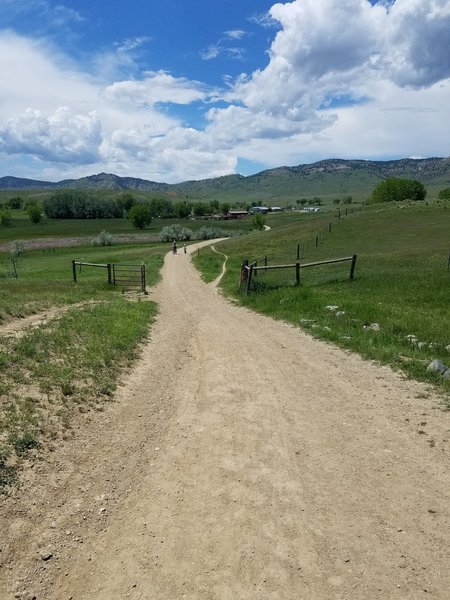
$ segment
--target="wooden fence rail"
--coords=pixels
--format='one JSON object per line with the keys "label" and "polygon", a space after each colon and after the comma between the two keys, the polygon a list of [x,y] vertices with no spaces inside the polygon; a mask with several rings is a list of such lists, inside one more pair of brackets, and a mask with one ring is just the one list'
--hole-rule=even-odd
{"label": "wooden fence rail", "polygon": [[249,264],[247,259],[242,263],[241,270],[241,278],[240,282],[241,288],[245,284],[246,291],[247,295],[251,290],[252,281],[259,271],[264,271],[282,269],[295,269],[295,283],[298,287],[301,282],[301,269],[336,263],[349,262],[351,263],[349,277],[350,280],[354,279],[354,275],[356,266],[357,255],[351,255],[353,256],[343,258],[333,259],[302,264],[298,261],[294,263],[286,264],[268,265],[267,257],[264,257],[264,266],[258,266],[257,261]]}

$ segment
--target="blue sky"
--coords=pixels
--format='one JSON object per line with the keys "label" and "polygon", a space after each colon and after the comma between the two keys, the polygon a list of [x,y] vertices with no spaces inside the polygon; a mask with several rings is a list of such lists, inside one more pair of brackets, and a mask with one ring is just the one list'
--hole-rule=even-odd
{"label": "blue sky", "polygon": [[278,4],[264,0],[151,0],[107,1],[0,0],[0,174],[54,180],[87,175],[102,171],[159,181],[174,182],[237,173],[248,174],[267,168],[305,163],[331,157],[380,159],[450,155],[450,0],[299,0]]}

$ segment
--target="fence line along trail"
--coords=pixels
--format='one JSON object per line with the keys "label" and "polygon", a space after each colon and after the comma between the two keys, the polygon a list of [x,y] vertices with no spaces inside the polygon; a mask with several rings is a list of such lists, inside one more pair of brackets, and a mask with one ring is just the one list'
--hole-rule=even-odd
{"label": "fence line along trail", "polygon": [[[441,411],[424,386],[304,334],[300,330],[236,306],[201,281],[186,255],[166,255],[162,281],[152,295],[160,304],[160,312],[142,356],[117,394],[116,402],[94,417],[52,461],[65,467],[33,488],[35,505],[3,524],[9,552],[0,571],[1,598],[12,598],[17,591],[33,592],[38,600],[175,600],[399,599],[450,598],[449,463],[450,414]],[[45,561],[41,550],[47,549],[53,557]]]}

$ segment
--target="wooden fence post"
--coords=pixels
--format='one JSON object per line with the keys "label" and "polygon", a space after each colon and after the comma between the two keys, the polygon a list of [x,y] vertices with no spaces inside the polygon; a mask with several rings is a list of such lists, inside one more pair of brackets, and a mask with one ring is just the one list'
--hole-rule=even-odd
{"label": "wooden fence post", "polygon": [[331,222],[329,223],[328,232],[331,233],[332,226]]}
{"label": "wooden fence post", "polygon": [[111,284],[112,282],[111,264],[109,262],[107,265],[108,280],[108,284]]}
{"label": "wooden fence post", "polygon": [[352,257],[350,273],[350,280],[353,280],[354,278],[355,269],[356,265],[357,255],[353,255]]}
{"label": "wooden fence post", "polygon": [[315,246],[318,247],[319,243],[319,236],[316,236],[315,241]]}
{"label": "wooden fence post", "polygon": [[[18,279],[18,277],[17,266],[16,261],[14,257],[11,259],[14,273],[15,278]],[[450,260],[450,257],[449,258]]]}
{"label": "wooden fence post", "polygon": [[296,286],[300,286],[300,262],[296,262],[295,268],[296,270]]}
{"label": "wooden fence post", "polygon": [[300,244],[297,244],[297,262],[300,258]]}
{"label": "wooden fence post", "polygon": [[143,293],[146,294],[147,294],[146,287],[146,275],[145,264],[142,264],[141,267],[141,288]]}
{"label": "wooden fence post", "polygon": [[240,278],[240,287],[241,289],[244,283],[245,285],[248,279],[248,271],[247,269],[249,260],[245,258],[241,265]]}
{"label": "wooden fence post", "polygon": [[77,282],[76,271],[76,262],[77,261],[73,260],[72,261],[73,279],[75,283]]}
{"label": "wooden fence post", "polygon": [[249,272],[248,275],[246,293],[248,294],[250,291],[251,282],[253,273],[254,264],[252,263],[250,266]]}

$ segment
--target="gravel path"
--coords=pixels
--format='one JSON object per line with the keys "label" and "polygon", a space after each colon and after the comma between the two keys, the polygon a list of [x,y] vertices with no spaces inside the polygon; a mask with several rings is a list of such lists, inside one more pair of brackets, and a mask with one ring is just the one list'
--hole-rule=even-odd
{"label": "gravel path", "polygon": [[166,256],[162,282],[151,294],[160,304],[160,314],[138,363],[106,410],[74,424],[76,435],[55,450],[45,463],[30,469],[22,489],[12,498],[3,500],[0,580],[1,600],[23,593],[22,597],[52,600],[176,600],[420,599],[449,599],[450,582],[450,462],[449,458],[450,414],[442,412],[425,386],[310,337],[292,326],[252,313],[223,299],[214,284],[204,285],[191,265],[189,254]]}

